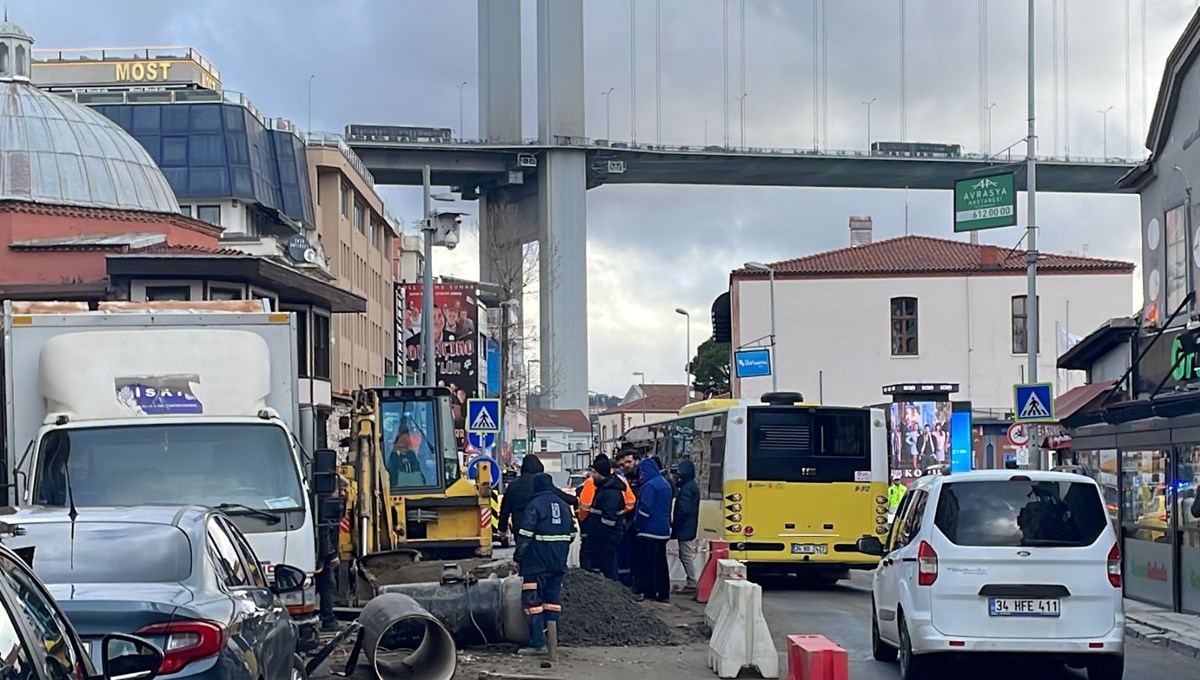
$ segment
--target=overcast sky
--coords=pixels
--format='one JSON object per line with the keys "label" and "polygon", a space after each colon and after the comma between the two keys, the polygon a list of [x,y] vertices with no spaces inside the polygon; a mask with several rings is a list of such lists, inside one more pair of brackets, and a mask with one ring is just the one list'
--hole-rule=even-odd
{"label": "overcast sky", "polygon": [[[337,132],[350,122],[459,127],[459,83],[465,82],[465,136],[476,135],[476,0],[208,0],[188,3],[153,0],[8,0],[10,18],[24,25],[42,47],[195,46],[219,67],[226,88],[245,92],[263,113],[307,124],[307,79],[313,74],[312,128]],[[692,344],[708,338],[710,304],[728,285],[728,272],[747,260],[776,261],[848,245],[848,215],[872,215],[878,240],[905,232],[905,191],[652,186],[605,186],[588,195],[590,359],[592,390],[622,394],[643,370],[651,383],[683,380],[684,324],[675,307],[693,311]],[[1108,156],[1141,155],[1145,129],[1142,88],[1152,109],[1166,56],[1198,3],[1194,0],[1070,0],[1069,55],[1063,58],[1060,29],[1056,94],[1052,0],[1040,0],[1038,94],[1041,151],[1100,157],[1105,146],[1101,110],[1108,108]],[[746,0],[746,83],[740,84],[739,0],[730,0],[730,96],[746,91],[745,144],[766,147],[811,147],[813,138],[812,0]],[[897,0],[831,0],[826,3],[828,149],[863,148],[866,137],[866,100],[873,98],[872,138],[888,140],[901,137],[900,45]],[[970,0],[908,0],[908,139],[981,147],[977,3]],[[661,0],[662,143],[693,145],[723,137],[722,0]],[[1043,195],[1038,199],[1042,249],[1137,261],[1139,254],[1138,203],[1131,197]],[[585,0],[587,123],[591,138],[607,135],[603,92],[611,87],[611,137],[627,140],[630,130],[630,3],[625,0]],[[992,108],[992,150],[1001,149],[1025,136],[1025,1],[990,0],[988,25],[988,98]],[[655,142],[655,0],[637,0],[638,140]],[[909,192],[907,213],[910,232],[952,238],[950,192]],[[536,54],[533,0],[524,0],[526,136],[534,136]],[[477,278],[478,264],[470,236],[461,248],[435,255],[437,273]],[[384,189],[392,212],[411,223],[420,213],[419,189]],[[983,233],[983,242],[1014,246],[1024,232],[1013,228]],[[730,138],[737,145],[741,132],[738,102],[730,102]],[[1146,80],[1143,82],[1141,21],[1142,3],[1147,3]],[[1132,45],[1127,83],[1125,43],[1127,3]]]}

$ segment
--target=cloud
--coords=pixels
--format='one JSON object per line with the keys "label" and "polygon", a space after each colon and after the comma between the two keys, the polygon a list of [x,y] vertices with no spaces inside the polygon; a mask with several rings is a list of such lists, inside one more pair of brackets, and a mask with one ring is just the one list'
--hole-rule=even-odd
{"label": "cloud", "polygon": [[[37,38],[39,48],[181,44],[193,45],[220,67],[226,87],[243,92],[267,115],[305,123],[309,106],[306,83],[312,74],[312,127],[336,132],[350,122],[459,127],[459,82],[468,81],[463,100],[466,133],[476,132],[476,0],[360,0],[332,3],[315,0],[212,0],[195,3],[10,0],[10,14]],[[592,390],[623,394],[637,369],[657,382],[682,379],[683,327],[675,307],[691,309],[693,345],[708,336],[708,306],[727,287],[729,270],[748,260],[782,260],[848,244],[847,217],[854,213],[874,216],[876,239],[910,232],[951,237],[949,192],[908,192],[888,191],[656,186],[605,186],[588,195],[590,359]],[[1069,148],[1072,155],[1102,156],[1105,135],[1099,110],[1114,106],[1107,118],[1109,155],[1139,154],[1145,133],[1143,90],[1151,107],[1167,54],[1196,6],[1189,0],[1132,0],[1133,17],[1123,18],[1124,3],[1114,0],[1058,1],[1069,8],[1070,48],[1053,38],[1053,1],[1038,2],[1038,122],[1042,153]],[[811,148],[813,144],[813,8],[809,0],[746,0],[746,85],[741,84],[739,0],[729,0],[729,135],[736,144],[741,132],[740,106],[732,98],[746,92],[746,144]],[[827,106],[828,148],[861,148],[866,142],[866,101],[874,97],[871,138],[886,141],[902,137],[898,5],[894,0],[827,0]],[[976,3],[961,0],[908,0],[907,137],[912,140],[957,143],[975,151],[981,147]],[[719,143],[725,131],[722,0],[661,0],[661,90],[663,142]],[[589,136],[628,139],[631,125],[629,2],[585,2],[586,123]],[[1132,197],[1040,195],[1041,248],[1138,261],[1138,200]],[[998,151],[1026,135],[1025,4],[993,2],[988,21],[988,98],[992,103],[992,147]],[[637,0],[637,130],[642,141],[656,140],[655,2]],[[534,1],[523,0],[525,134],[533,136],[536,114]],[[438,252],[436,271],[474,277],[479,269],[469,242],[453,252]],[[412,222],[422,210],[418,190],[391,187],[383,191],[394,212]],[[982,233],[982,241],[1015,247],[1022,234],[1017,228]],[[1147,2],[1146,81],[1142,81],[1141,6]],[[1125,86],[1125,26],[1132,29],[1131,78]],[[611,115],[607,117],[601,92],[611,86]]]}

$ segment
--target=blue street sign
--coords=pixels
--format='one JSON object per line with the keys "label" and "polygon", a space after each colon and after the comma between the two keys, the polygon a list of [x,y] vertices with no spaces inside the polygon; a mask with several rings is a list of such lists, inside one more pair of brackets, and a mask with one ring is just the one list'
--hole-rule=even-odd
{"label": "blue street sign", "polygon": [[1055,422],[1053,392],[1053,383],[1034,383],[1032,384],[1017,384],[1013,385],[1014,401],[1014,421],[1022,423],[1044,423]]}
{"label": "blue street sign", "polygon": [[486,451],[495,445],[496,441],[496,433],[492,432],[467,432],[468,441],[472,447],[481,451]]}
{"label": "blue street sign", "polygon": [[493,488],[498,485],[500,480],[500,469],[498,464],[492,457],[485,455],[479,455],[474,458],[467,467],[467,478],[473,482],[477,477],[478,464],[483,460],[491,464],[491,479],[490,484]]}
{"label": "blue street sign", "polygon": [[470,432],[489,432],[494,433],[500,431],[501,416],[500,399],[467,399],[467,410],[466,429]]}
{"label": "blue street sign", "polygon": [[770,350],[763,348],[737,350],[735,354],[736,378],[743,378],[762,377],[771,375],[771,363]]}

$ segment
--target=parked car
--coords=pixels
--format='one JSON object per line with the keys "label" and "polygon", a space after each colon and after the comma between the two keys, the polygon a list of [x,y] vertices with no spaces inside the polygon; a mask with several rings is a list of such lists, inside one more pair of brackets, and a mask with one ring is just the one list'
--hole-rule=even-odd
{"label": "parked car", "polygon": [[1123,676],[1125,617],[1123,606],[1121,552],[1098,487],[1092,478],[1061,472],[995,470],[921,478],[909,487],[885,544],[873,536],[858,540],[859,551],[883,557],[874,575],[871,640],[875,660],[899,662],[902,680],[937,677],[937,664],[948,654],[1010,653],[1055,658],[1077,668],[1086,668],[1090,680],[1119,680]]}
{"label": "parked car", "polygon": [[96,678],[107,680],[153,680],[164,658],[156,647],[146,640],[130,635],[111,633],[100,637],[96,654],[101,672],[97,672],[87,646],[24,559],[7,546],[0,544],[0,676],[8,680],[86,680]]}
{"label": "parked car", "polygon": [[33,547],[32,565],[81,636],[92,659],[102,659],[91,643],[114,631],[141,635],[166,652],[157,673],[164,678],[283,680],[305,680],[304,668],[296,652],[298,631],[279,595],[304,588],[305,572],[289,565],[274,565],[274,586],[268,586],[262,567],[242,533],[220,511],[196,506],[146,506],[122,508],[85,508],[73,522],[68,510],[59,508],[28,508],[5,519],[23,528],[24,534],[10,539],[12,547]]}

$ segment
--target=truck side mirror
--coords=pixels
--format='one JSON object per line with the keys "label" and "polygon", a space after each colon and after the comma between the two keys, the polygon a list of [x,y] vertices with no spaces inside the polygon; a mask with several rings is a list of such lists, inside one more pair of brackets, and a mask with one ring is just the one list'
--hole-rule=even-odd
{"label": "truck side mirror", "polygon": [[332,495],[338,490],[337,461],[337,452],[331,449],[319,449],[314,452],[313,461],[313,482],[314,492],[318,495]]}

